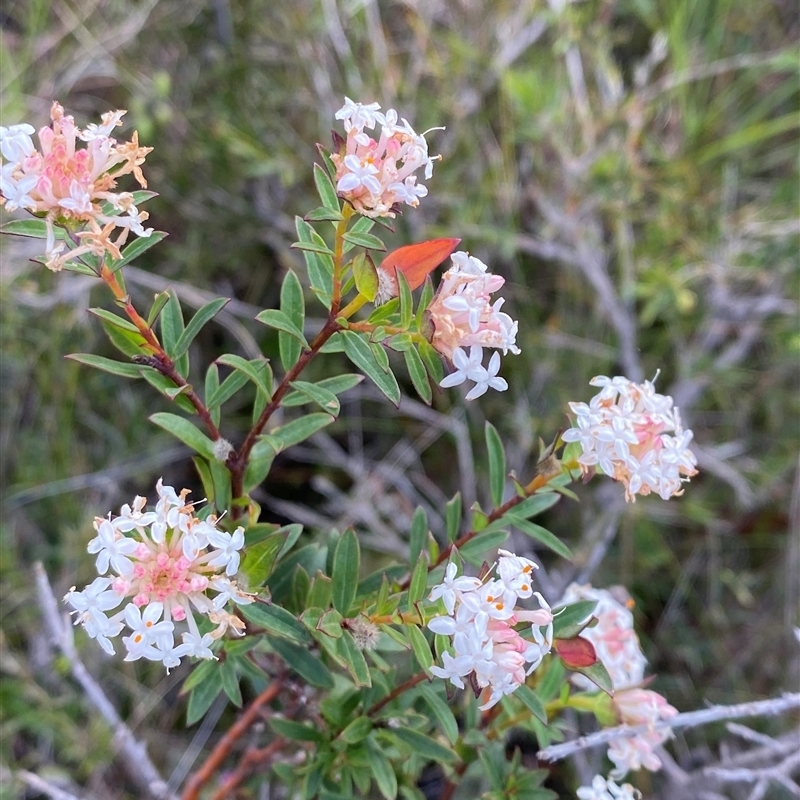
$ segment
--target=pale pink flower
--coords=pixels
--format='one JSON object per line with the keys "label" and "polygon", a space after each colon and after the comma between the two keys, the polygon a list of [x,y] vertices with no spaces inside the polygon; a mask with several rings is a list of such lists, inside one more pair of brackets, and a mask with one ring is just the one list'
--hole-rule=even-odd
{"label": "pale pink flower", "polygon": [[598,465],[606,475],[624,484],[626,501],[633,502],[637,494],[646,495],[654,492],[666,499],[683,493],[682,484],[696,474],[696,458],[689,448],[693,433],[683,429],[678,411],[673,405],[672,397],[656,394],[652,381],[637,384],[623,377],[597,376],[590,381],[591,385],[598,386],[602,389],[589,403],[569,403],[576,424],[562,435],[564,442],[580,442],[582,453],[577,460],[584,474],[592,474]]}
{"label": "pale pink flower", "polygon": [[[46,265],[56,272],[68,262],[87,253],[102,256],[109,252],[116,259],[131,230],[139,236],[150,236],[152,229],[143,229],[142,224],[148,217],[147,212],[139,212],[131,202],[123,198],[130,193],[117,194],[114,190],[120,177],[131,173],[143,188],[147,185],[140,167],[152,148],[140,147],[135,131],[130,142],[119,143],[109,135],[120,122],[124,111],[110,112],[103,116],[102,125],[92,125],[81,131],[57,101],[51,108],[52,127],[43,127],[38,133],[39,149],[35,147],[31,138],[34,128],[26,124],[0,128],[0,151],[8,163],[2,165],[1,200],[8,209],[24,208],[44,218],[47,228]],[[54,224],[68,227],[74,231],[88,225],[90,229],[77,248],[65,250],[65,241],[55,241]],[[115,227],[121,229],[115,241],[109,238]],[[116,213],[108,213],[108,203]]]}
{"label": "pale pink flower", "polygon": [[[399,125],[397,112],[390,108],[385,114],[379,112],[380,104],[360,104],[345,97],[345,105],[334,115],[343,121],[347,136],[343,152],[333,153],[332,160],[336,168],[336,188],[339,195],[351,203],[358,212],[370,217],[394,217],[401,202],[416,208],[420,198],[427,195],[427,187],[418,183],[414,172],[423,167],[426,180],[431,177],[433,164],[438,157],[429,157],[425,134],[417,134],[405,119]],[[375,129],[376,124],[380,125],[380,135],[375,139],[365,131]]]}
{"label": "pale pink flower", "polygon": [[[481,708],[488,709],[497,703],[501,697],[516,690],[539,664],[552,647],[553,635],[553,617],[549,606],[540,594],[529,591],[530,574],[538,566],[529,560],[501,550],[497,572],[501,579],[489,579],[482,583],[475,578],[456,577],[456,565],[451,562],[448,566],[444,582],[431,590],[431,599],[444,599],[449,615],[433,617],[427,626],[436,633],[452,637],[453,653],[443,653],[443,667],[434,666],[430,669],[434,675],[448,680],[459,688],[464,688],[463,677],[471,675],[471,685],[490,690],[488,698]],[[536,597],[540,608],[531,610],[516,607],[517,599]],[[531,624],[529,640],[517,627],[521,623]]]}
{"label": "pale pink flower", "polygon": [[[598,603],[584,621],[588,621],[592,616],[598,619],[596,626],[583,629],[581,636],[591,642],[595,649],[598,658],[608,671],[614,689],[623,689],[640,684],[644,678],[645,667],[647,662],[634,629],[634,618],[629,606],[622,603],[608,590],[595,588],[590,585],[570,584],[558,605],[569,605],[582,600],[594,600]],[[571,676],[572,682],[581,689],[591,691],[596,687],[588,678],[576,673]]]}
{"label": "pale pink flower", "polygon": [[[157,487],[159,499],[154,511],[146,511],[146,498],[137,496],[132,504],[123,506],[121,516],[95,520],[97,535],[89,544],[89,552],[97,554],[97,568],[102,575],[110,569],[117,575],[98,578],[82,592],[73,590],[64,598],[78,613],[76,621],[110,653],[115,652],[110,640],[127,627],[131,633],[122,639],[127,652],[126,660],[148,659],[163,662],[168,669],[177,665],[183,655],[212,659],[211,644],[228,630],[241,635],[244,627],[240,619],[223,610],[227,603],[248,604],[254,599],[240,590],[230,576],[236,573],[244,540],[242,527],[232,534],[219,530],[214,515],[200,521],[195,515],[193,504],[187,500],[188,489],[179,493],[159,480]],[[194,613],[206,616],[216,627],[212,632],[201,635]],[[110,617],[105,613],[128,601]],[[176,623],[185,623],[186,631],[179,631]],[[182,634],[182,644],[176,645],[176,637]]]}
{"label": "pale pink flower", "polygon": [[491,295],[503,286],[504,278],[490,273],[483,262],[463,251],[457,251],[451,257],[453,264],[442,277],[442,281],[426,313],[432,327],[431,342],[435,349],[451,362],[454,369],[440,384],[444,389],[470,380],[476,384],[467,395],[467,399],[479,398],[489,387],[501,392],[507,389],[507,382],[498,376],[500,365],[500,353],[493,353],[487,368],[483,366],[483,348],[495,348],[504,354],[521,352],[516,344],[518,323],[501,310],[503,298],[492,301]]}
{"label": "pale pink flower", "polygon": [[593,778],[591,786],[580,787],[577,791],[577,796],[579,800],[640,800],[642,794],[630,784],[617,785],[613,780],[605,779],[601,775],[597,775]]}

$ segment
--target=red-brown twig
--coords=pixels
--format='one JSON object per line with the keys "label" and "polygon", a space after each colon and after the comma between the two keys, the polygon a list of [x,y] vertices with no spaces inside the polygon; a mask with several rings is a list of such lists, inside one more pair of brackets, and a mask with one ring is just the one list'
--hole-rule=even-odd
{"label": "red-brown twig", "polygon": [[228,777],[213,796],[211,800],[229,800],[231,794],[250,774],[253,768],[266,762],[288,743],[283,738],[279,737],[263,748],[254,748],[249,750],[244,754],[240,763],[234,771]]}
{"label": "red-brown twig", "polygon": [[283,682],[283,675],[271,683],[250,705],[235,724],[228,730],[209,755],[201,767],[190,778],[180,800],[198,800],[201,790],[208,783],[230,753],[236,743],[257,719],[263,706],[276,698],[281,690]]}
{"label": "red-brown twig", "polygon": [[366,716],[372,716],[387,704],[400,695],[428,678],[426,672],[421,672],[416,674],[397,687],[384,697],[371,706],[366,712]]}

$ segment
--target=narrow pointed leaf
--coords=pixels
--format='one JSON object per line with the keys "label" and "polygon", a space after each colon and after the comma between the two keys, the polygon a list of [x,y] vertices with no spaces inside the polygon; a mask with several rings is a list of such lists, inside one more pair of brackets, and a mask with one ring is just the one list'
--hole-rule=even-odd
{"label": "narrow pointed leaf", "polygon": [[287,315],[283,311],[276,309],[268,309],[256,315],[256,320],[264,324],[291,335],[295,338],[306,348],[308,348],[308,344],[303,333]]}
{"label": "narrow pointed leaf", "polygon": [[372,350],[364,336],[351,331],[343,331],[342,336],[345,352],[350,360],[370,378],[385,396],[395,405],[399,405],[401,395],[400,390],[394,375],[390,372],[385,372],[377,362]]}
{"label": "narrow pointed leaf", "polygon": [[[282,284],[280,298],[280,308],[298,331],[304,331],[305,311],[302,286],[294,271],[288,270]],[[286,371],[295,365],[300,356],[301,348],[300,342],[295,335],[282,331],[279,334],[279,348],[282,365]]]}
{"label": "narrow pointed leaf", "polygon": [[229,298],[219,298],[209,302],[199,309],[190,321],[176,343],[173,350],[172,357],[176,359],[186,353],[191,343],[198,334],[204,325],[208,322],[222,310],[226,304],[230,302]]}
{"label": "narrow pointed leaf", "polygon": [[556,536],[546,529],[528,520],[518,518],[511,514],[504,517],[509,523],[523,532],[527,535],[543,544],[566,559],[571,560],[573,556],[569,547],[559,540]]}
{"label": "narrow pointed leaf", "polygon": [[342,534],[336,547],[333,560],[332,579],[332,599],[334,608],[346,617],[355,598],[360,566],[360,550],[357,537],[353,529],[349,529]]}
{"label": "narrow pointed leaf", "polygon": [[514,691],[513,696],[519,699],[534,715],[539,720],[546,725],[548,721],[547,713],[544,706],[539,698],[533,690],[526,685],[521,685]]}
{"label": "narrow pointed leaf", "polygon": [[292,669],[305,680],[314,686],[324,689],[332,689],[334,685],[333,675],[323,662],[306,648],[298,646],[282,639],[270,640],[270,645],[287,664]]}
{"label": "narrow pointed leaf", "polygon": [[413,384],[421,399],[429,406],[432,401],[432,391],[426,370],[422,360],[416,350],[413,347],[403,352],[406,365]]}
{"label": "narrow pointed leaf", "polygon": [[290,383],[293,388],[303,394],[311,401],[317,404],[327,413],[336,418],[340,411],[340,402],[334,393],[317,384],[304,381],[295,381]]}
{"label": "narrow pointed leaf", "polygon": [[152,247],[157,244],[168,236],[167,232],[157,231],[153,231],[148,237],[138,237],[129,244],[124,247],[121,252],[122,258],[112,261],[109,267],[112,272],[115,272],[124,266],[130,263]]}
{"label": "narrow pointed leaf", "polygon": [[314,164],[314,180],[322,205],[327,208],[334,211],[339,212],[340,208],[339,201],[335,188],[330,178],[324,169],[317,164]]}
{"label": "narrow pointed leaf", "polygon": [[296,644],[306,645],[311,642],[311,638],[305,627],[290,613],[279,606],[260,603],[239,606],[239,610],[245,618],[257,626],[263,628],[273,635],[280,637]]}
{"label": "narrow pointed leaf", "polygon": [[495,507],[502,505],[506,474],[506,458],[502,442],[495,427],[487,421],[485,427],[485,435],[488,453],[490,476],[490,487],[492,500]]}
{"label": "narrow pointed leaf", "polygon": [[167,412],[159,412],[151,415],[149,419],[154,423],[167,431],[207,459],[214,459],[214,443],[206,436],[189,420]]}
{"label": "narrow pointed leaf", "polygon": [[118,376],[130,378],[141,378],[143,367],[138,365],[124,362],[119,362],[103,357],[91,354],[77,353],[66,355],[65,357],[72,360]]}

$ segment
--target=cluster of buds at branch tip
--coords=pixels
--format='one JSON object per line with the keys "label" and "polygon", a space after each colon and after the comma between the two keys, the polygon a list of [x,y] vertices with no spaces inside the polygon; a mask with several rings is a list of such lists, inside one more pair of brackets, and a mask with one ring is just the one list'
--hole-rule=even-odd
{"label": "cluster of buds at branch tip", "polygon": [[[104,114],[100,125],[92,124],[81,130],[58,102],[54,102],[51,111],[52,126],[42,128],[38,133],[39,149],[35,147],[31,136],[35,129],[26,123],[0,128],[0,150],[5,161],[0,172],[0,201],[8,211],[23,208],[45,219],[47,230],[45,253],[46,267],[57,272],[69,261],[87,253],[103,257],[108,252],[115,260],[121,257],[120,250],[130,233],[147,238],[153,231],[141,224],[149,218],[147,212],[138,210],[131,192],[113,192],[120,177],[131,173],[143,189],[148,185],[140,168],[152,148],[140,147],[136,131],[129,142],[119,143],[110,135],[126,112],[121,110]],[[55,223],[76,231],[81,245],[65,252],[66,243],[56,238]],[[118,228],[116,239],[111,238]],[[78,140],[86,144],[80,148]]]}

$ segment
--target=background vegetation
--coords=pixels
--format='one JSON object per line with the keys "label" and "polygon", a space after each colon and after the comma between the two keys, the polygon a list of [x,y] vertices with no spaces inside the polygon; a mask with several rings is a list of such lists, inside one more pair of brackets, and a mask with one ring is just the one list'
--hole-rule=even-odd
{"label": "background vegetation", "polygon": [[[561,502],[544,523],[571,545],[577,560],[541,571],[543,588],[553,600],[572,579],[628,587],[658,690],[682,710],[772,695],[798,684],[798,600],[800,596],[800,486],[798,482],[798,50],[800,13],[789,0],[590,0],[566,4],[536,0],[213,0],[5,0],[1,21],[2,124],[43,124],[56,97],[84,124],[110,108],[128,108],[127,127],[156,149],[148,158],[152,222],[171,236],[125,275],[140,301],[171,285],[190,308],[215,295],[236,298],[197,344],[206,363],[225,350],[251,355],[275,345],[251,317],[274,304],[285,268],[304,269],[292,243],[295,217],[315,205],[311,166],[317,141],[326,142],[344,95],[396,108],[419,130],[446,124],[428,138],[442,157],[420,209],[398,220],[393,244],[451,235],[508,279],[507,304],[521,323],[521,355],[504,360],[510,391],[465,406],[457,390],[439,394],[431,408],[405,399],[397,414],[365,384],[347,395],[341,421],[283,459],[257,495],[267,521],[301,521],[314,530],[355,525],[373,568],[404,551],[410,515],[417,503],[442,527],[445,498],[460,488],[467,506],[484,492],[483,419],[492,420],[509,446],[509,464],[522,476],[531,472],[538,435],[548,440],[565,424],[566,400],[588,400],[596,373],[650,378],[659,368],[658,390],[673,395],[695,437],[702,472],[680,500],[623,505],[619,486],[596,482],[579,489],[581,504]],[[30,567],[41,558],[59,592],[91,580],[92,562],[85,550],[93,518],[148,490],[160,474],[177,486],[200,487],[185,451],[146,418],[168,404],[149,390],[63,359],[69,351],[112,353],[87,305],[110,305],[102,286],[76,274],[53,275],[29,263],[30,244],[5,239],[0,277],[2,528],[0,569],[2,612],[0,761],[35,770],[102,798],[131,797],[113,766],[113,743],[54,661],[40,626]],[[86,659],[167,775],[181,777],[214,729],[185,728],[179,688],[185,674],[110,659],[78,633]],[[688,771],[716,758],[724,728],[687,733],[671,750]],[[575,789],[573,768],[559,767],[551,786]],[[646,796],[657,796],[660,777],[637,776]],[[225,432],[233,441],[248,422],[235,416]],[[223,731],[234,711],[213,708]],[[577,765],[582,778],[592,775],[600,761]],[[2,796],[24,797],[8,783]]]}

